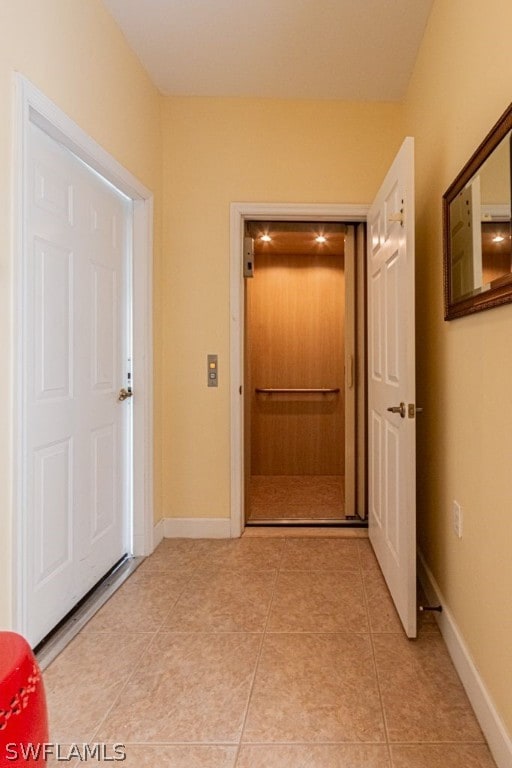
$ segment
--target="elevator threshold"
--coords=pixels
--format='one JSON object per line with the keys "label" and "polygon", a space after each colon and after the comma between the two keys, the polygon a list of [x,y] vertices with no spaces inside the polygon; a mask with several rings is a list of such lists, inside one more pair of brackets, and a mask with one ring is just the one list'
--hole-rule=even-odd
{"label": "elevator threshold", "polygon": [[269,526],[294,527],[308,527],[312,528],[319,527],[326,527],[367,528],[368,524],[367,520],[362,520],[358,518],[346,518],[342,520],[328,519],[296,519],[274,518],[270,519],[258,518],[258,520],[246,520],[246,527],[265,527]]}

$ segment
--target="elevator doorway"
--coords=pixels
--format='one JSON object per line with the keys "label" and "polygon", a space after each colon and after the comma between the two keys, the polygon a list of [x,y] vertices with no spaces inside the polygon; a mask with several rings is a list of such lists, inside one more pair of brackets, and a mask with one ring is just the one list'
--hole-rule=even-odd
{"label": "elevator doorway", "polygon": [[360,366],[357,345],[357,240],[356,227],[336,222],[245,221],[246,244],[252,251],[252,262],[246,270],[245,291],[245,385],[244,401],[245,519],[247,525],[359,525],[366,515],[357,499],[358,475],[364,468],[364,460],[357,462],[363,440],[358,445],[358,390],[355,373]]}

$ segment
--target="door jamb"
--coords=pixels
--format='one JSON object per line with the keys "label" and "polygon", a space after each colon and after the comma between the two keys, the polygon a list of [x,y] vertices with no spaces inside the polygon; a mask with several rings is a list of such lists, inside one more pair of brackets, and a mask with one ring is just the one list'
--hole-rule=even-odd
{"label": "door jamb", "polygon": [[13,227],[13,399],[14,403],[12,476],[13,480],[12,565],[12,626],[22,632],[24,621],[24,588],[23,565],[26,554],[23,550],[23,528],[25,523],[23,479],[21,470],[23,454],[23,380],[24,308],[23,304],[24,220],[25,211],[24,184],[27,160],[28,129],[32,121],[133,201],[132,273],[133,355],[132,363],[137,392],[132,402],[132,477],[130,525],[133,555],[149,555],[153,548],[153,402],[152,283],[153,219],[153,193],[97,143],[25,77],[16,72],[14,76],[15,120],[14,130]]}
{"label": "door jamb", "polygon": [[244,529],[244,459],[243,398],[242,394],[244,382],[244,289],[242,263],[244,225],[246,220],[315,221],[366,222],[369,205],[338,204],[237,203],[232,203],[230,213],[230,256],[231,260],[230,277],[230,354],[231,452],[231,513],[230,517],[231,537],[240,537]]}

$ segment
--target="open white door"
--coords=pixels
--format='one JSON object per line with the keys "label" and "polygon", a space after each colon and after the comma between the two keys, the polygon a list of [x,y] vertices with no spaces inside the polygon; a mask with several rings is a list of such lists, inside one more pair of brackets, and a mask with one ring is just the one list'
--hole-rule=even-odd
{"label": "open white door", "polygon": [[415,292],[414,269],[414,139],[406,138],[381,187],[368,215],[368,306],[369,338],[368,362],[369,448],[369,536],[407,635],[410,639],[416,637],[416,599],[415,404]]}

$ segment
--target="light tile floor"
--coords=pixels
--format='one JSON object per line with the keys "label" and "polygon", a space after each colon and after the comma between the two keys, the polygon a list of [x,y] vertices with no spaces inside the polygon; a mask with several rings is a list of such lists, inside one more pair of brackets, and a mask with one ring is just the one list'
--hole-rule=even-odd
{"label": "light tile floor", "polygon": [[489,768],[495,766],[433,618],[424,614],[417,641],[406,640],[367,539],[282,537],[245,537],[239,540],[165,540],[119,590],[45,672],[52,740],[63,745],[101,742],[126,744],[127,768],[154,766],[177,768]]}

